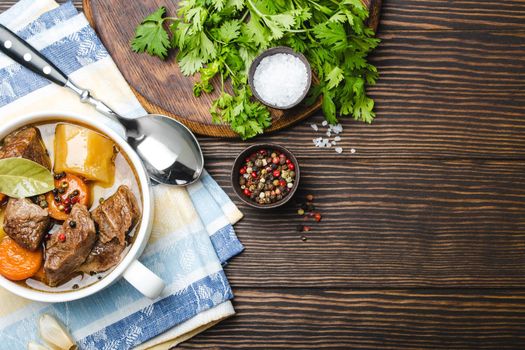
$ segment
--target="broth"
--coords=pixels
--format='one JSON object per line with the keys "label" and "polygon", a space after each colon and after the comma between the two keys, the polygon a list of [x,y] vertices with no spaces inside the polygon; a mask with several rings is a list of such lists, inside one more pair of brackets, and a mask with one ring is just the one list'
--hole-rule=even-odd
{"label": "broth", "polygon": [[[135,234],[140,228],[141,217],[143,208],[142,202],[143,200],[140,189],[138,177],[132,163],[124,152],[117,148],[115,159],[115,174],[113,184],[109,187],[105,187],[95,182],[90,182],[92,201],[88,210],[91,211],[99,205],[99,199],[102,198],[106,199],[115,193],[120,185],[127,185],[137,200],[140,212],[140,215],[137,223],[127,235],[128,244],[120,256],[120,262],[124,258],[134,241]],[[79,273],[68,281],[56,287],[51,287],[42,282],[32,278],[16,282],[21,285],[40,291],[53,293],[54,292],[64,292],[77,290],[91,285],[97,282],[113,271],[117,265],[104,272],[95,274]],[[58,124],[69,124],[79,126],[96,132],[108,138],[108,137],[96,129],[77,123],[57,121],[50,121],[29,125],[39,129],[45,146],[51,159],[52,169],[54,165],[54,147],[55,130]],[[62,223],[55,222],[48,233],[54,233],[61,227]]]}

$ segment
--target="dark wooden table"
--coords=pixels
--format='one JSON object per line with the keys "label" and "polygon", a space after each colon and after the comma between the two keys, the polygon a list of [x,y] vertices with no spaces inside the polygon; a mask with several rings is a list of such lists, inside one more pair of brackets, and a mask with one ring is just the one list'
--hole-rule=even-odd
{"label": "dark wooden table", "polygon": [[[259,212],[239,204],[246,216],[235,228],[247,250],[225,267],[235,293],[236,316],[182,344],[183,349],[348,349],[352,348],[403,349],[525,349],[525,0],[482,1],[385,0],[379,34],[383,42],[372,58],[382,74],[378,85],[370,90],[377,103],[377,120],[370,126],[344,119],[343,154],[314,148],[311,140],[315,135],[308,124],[322,121],[320,115],[289,129],[256,140],[283,143],[297,154],[302,167],[302,184],[295,202],[278,211]],[[247,143],[201,138],[209,171],[233,197],[228,178],[232,159]],[[296,212],[298,204],[307,193],[313,193],[324,220],[302,239],[295,226],[303,222]],[[12,5],[13,0],[1,0],[0,11]]]}

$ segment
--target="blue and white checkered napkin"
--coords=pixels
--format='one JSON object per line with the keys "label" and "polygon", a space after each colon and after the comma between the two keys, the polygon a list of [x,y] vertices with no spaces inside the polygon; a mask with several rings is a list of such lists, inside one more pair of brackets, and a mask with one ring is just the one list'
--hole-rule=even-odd
{"label": "blue and white checkered napkin", "polygon": [[[243,216],[212,178],[206,172],[199,182],[185,189],[158,186],[154,187],[156,206],[152,237],[140,261],[166,281],[167,287],[163,295],[153,302],[145,298],[123,280],[88,298],[73,302],[50,304],[31,302],[15,296],[4,290],[0,291],[0,349],[24,349],[29,341],[37,339],[37,318],[43,313],[53,314],[67,325],[82,349],[121,349],[154,347],[164,349],[183,341],[234,313],[230,300],[234,297],[222,268],[225,262],[243,250],[231,226]],[[15,31],[53,61],[76,82],[105,97],[119,113],[130,116],[138,116],[145,113],[84,16],[78,13],[70,2],[59,6],[52,0],[22,0],[0,16],[0,22]],[[0,54],[0,123],[23,114],[48,110],[72,111],[96,118],[115,127],[112,122],[78,101],[78,97],[64,89],[49,83]]]}

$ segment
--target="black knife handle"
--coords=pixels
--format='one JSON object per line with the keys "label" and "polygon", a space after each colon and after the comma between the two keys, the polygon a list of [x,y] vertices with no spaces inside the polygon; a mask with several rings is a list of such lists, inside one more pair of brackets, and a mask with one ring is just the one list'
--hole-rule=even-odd
{"label": "black knife handle", "polygon": [[23,39],[4,26],[0,24],[0,51],[2,52],[21,65],[29,69],[39,75],[61,86],[65,86],[68,80],[67,76],[58,68],[38,51]]}

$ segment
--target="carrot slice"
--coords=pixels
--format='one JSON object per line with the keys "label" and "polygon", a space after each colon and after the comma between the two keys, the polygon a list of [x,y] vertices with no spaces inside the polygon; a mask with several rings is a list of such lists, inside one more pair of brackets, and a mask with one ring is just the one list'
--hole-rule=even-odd
{"label": "carrot slice", "polygon": [[23,280],[33,276],[39,269],[43,261],[43,255],[41,249],[34,252],[28,250],[22,247],[9,237],[5,236],[0,242],[0,274],[8,279],[16,281]]}
{"label": "carrot slice", "polygon": [[[63,188],[65,193],[59,193],[55,196],[52,191],[46,194],[46,200],[48,205],[48,209],[51,217],[57,220],[63,221],[67,219],[69,210],[66,208],[73,206],[76,202],[89,206],[90,196],[90,192],[88,186],[84,180],[78,176],[71,174],[66,174],[65,176],[59,179],[55,179],[55,187],[58,189]],[[78,191],[78,195],[73,197],[70,196],[76,191]],[[60,198],[60,201],[56,201],[55,197]],[[64,183],[67,187],[62,187]]]}

